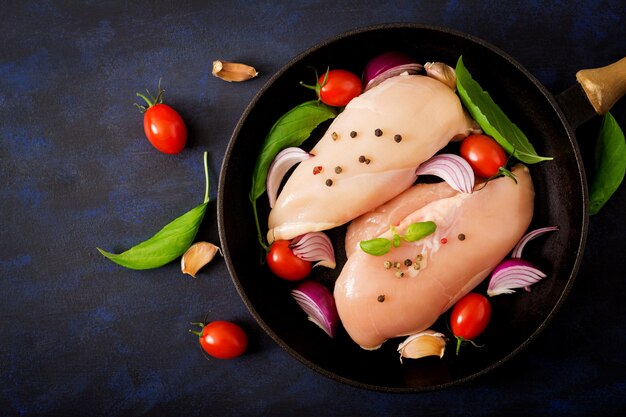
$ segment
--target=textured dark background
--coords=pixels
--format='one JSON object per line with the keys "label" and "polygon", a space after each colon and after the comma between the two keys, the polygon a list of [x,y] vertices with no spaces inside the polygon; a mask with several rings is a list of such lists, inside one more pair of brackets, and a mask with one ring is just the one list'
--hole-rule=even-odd
{"label": "textured dark background", "polygon": [[[501,368],[469,384],[443,391],[413,395],[396,395],[366,391],[341,384],[311,371],[279,348],[257,325],[236,293],[222,260],[215,261],[195,279],[182,275],[176,262],[158,270],[139,272],[122,269],[98,255],[95,246],[118,251],[144,240],[173,218],[201,202],[204,190],[202,152],[208,150],[213,198],[199,238],[218,242],[215,201],[220,164],[230,135],[245,107],[270,76],[297,54],[323,40],[353,28],[391,22],[411,22],[450,27],[484,38],[510,54],[556,94],[573,83],[576,70],[605,65],[626,55],[626,5],[621,1],[550,2],[484,1],[309,1],[110,2],[4,1],[0,15],[0,365],[0,415],[105,415],[432,415],[622,415],[626,410],[626,309],[622,298],[626,295],[625,228],[626,187],[622,186],[600,214],[591,218],[586,252],[574,290],[552,324],[528,349]],[[178,156],[159,154],[143,136],[142,117],[133,106],[136,90],[153,89],[162,77],[168,103],[177,108],[189,126],[189,146]],[[205,360],[188,324],[205,318],[237,321],[248,333],[252,342],[247,355],[233,361]],[[228,84],[211,76],[211,62],[216,58],[253,64],[262,75],[246,83]],[[582,148],[590,156],[597,131],[597,119],[577,130]],[[612,113],[626,129],[626,106],[621,102]],[[594,175],[589,158],[588,176]]]}

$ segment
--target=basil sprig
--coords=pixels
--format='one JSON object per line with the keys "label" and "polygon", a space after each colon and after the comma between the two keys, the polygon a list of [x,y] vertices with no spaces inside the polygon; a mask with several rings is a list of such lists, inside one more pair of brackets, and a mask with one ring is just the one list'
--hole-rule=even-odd
{"label": "basil sprig", "polygon": [[611,114],[607,113],[603,118],[596,146],[595,155],[595,176],[590,186],[589,209],[591,215],[597,214],[602,207],[619,187],[624,178],[626,170],[626,147],[625,136],[617,122]]}
{"label": "basil sprig", "polygon": [[436,224],[431,221],[411,223],[407,229],[405,235],[399,235],[392,225],[391,228],[393,235],[391,240],[386,238],[376,238],[369,240],[362,241],[358,244],[364,252],[374,256],[381,256],[387,254],[393,247],[396,248],[400,246],[402,240],[409,242],[413,242],[424,238],[435,232],[436,228]]}
{"label": "basil sprig", "polygon": [[487,91],[483,90],[481,86],[474,80],[464,64],[460,56],[456,66],[457,89],[462,102],[473,118],[480,126],[484,132],[495,139],[507,152],[523,162],[531,164],[554,159],[551,157],[539,156],[526,136],[517,125],[513,123],[493,100]]}
{"label": "basil sprig", "polygon": [[288,147],[300,146],[310,135],[313,130],[321,123],[336,116],[337,110],[316,100],[311,100],[296,106],[279,118],[265,138],[262,149],[257,159],[252,179],[252,186],[248,197],[252,203],[259,242],[263,248],[268,249],[261,232],[256,205],[256,201],[266,190],[266,181],[270,165],[280,151]]}
{"label": "basil sprig", "polygon": [[206,184],[204,202],[174,220],[165,226],[157,233],[147,240],[119,254],[110,253],[98,248],[96,249],[108,259],[124,267],[137,270],[151,269],[160,267],[181,256],[192,244],[204,217],[209,199],[209,183],[207,157],[207,151],[204,155],[205,180]]}

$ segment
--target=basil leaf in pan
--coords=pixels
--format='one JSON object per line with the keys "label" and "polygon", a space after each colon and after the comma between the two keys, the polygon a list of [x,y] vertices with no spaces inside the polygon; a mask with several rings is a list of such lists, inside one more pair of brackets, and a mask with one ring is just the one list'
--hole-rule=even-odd
{"label": "basil leaf in pan", "polygon": [[461,56],[456,64],[457,89],[462,102],[471,115],[486,134],[492,137],[508,152],[524,163],[532,164],[552,159],[554,158],[539,156],[526,136],[517,125],[513,123],[493,100],[487,91],[483,90],[481,86],[474,80],[464,65]]}
{"label": "basil leaf in pan", "polygon": [[259,242],[263,248],[268,249],[261,232],[256,206],[256,201],[266,190],[266,181],[269,168],[276,155],[285,148],[299,146],[309,137],[311,133],[319,124],[336,116],[337,110],[316,100],[311,100],[296,106],[279,118],[265,138],[262,149],[257,159],[252,179],[252,186],[248,197],[252,203]]}

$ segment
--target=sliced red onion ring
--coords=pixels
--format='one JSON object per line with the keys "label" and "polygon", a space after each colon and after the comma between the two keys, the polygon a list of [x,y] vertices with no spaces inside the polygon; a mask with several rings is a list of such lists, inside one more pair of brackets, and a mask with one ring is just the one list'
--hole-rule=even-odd
{"label": "sliced red onion ring", "polygon": [[490,297],[501,294],[510,294],[515,292],[513,289],[526,288],[546,277],[544,273],[529,262],[521,259],[508,259],[499,264],[493,272],[488,286],[487,293]]}
{"label": "sliced red onion ring", "polygon": [[324,266],[333,269],[336,267],[336,262],[332,243],[326,234],[322,232],[312,232],[298,236],[291,241],[290,247],[295,255],[306,261],[317,262],[314,266]]}
{"label": "sliced red onion ring", "polygon": [[279,187],[286,173],[295,165],[313,156],[302,149],[295,147],[289,147],[278,153],[269,168],[266,183],[266,188],[269,200],[270,208],[273,208],[276,202]]}
{"label": "sliced red onion ring", "polygon": [[308,316],[309,320],[314,323],[327,333],[332,338],[334,338],[339,321],[339,316],[336,307],[333,295],[328,289],[318,282],[309,280],[301,283],[297,288],[291,291],[291,295],[302,309]]}
{"label": "sliced red onion ring", "polygon": [[512,258],[521,258],[523,249],[528,242],[548,232],[560,230],[557,226],[552,226],[550,227],[540,228],[530,232],[523,236],[514,248],[511,255]]}
{"label": "sliced red onion ring", "polygon": [[363,83],[365,86],[374,78],[381,73],[389,69],[402,65],[413,63],[414,59],[409,55],[405,53],[397,51],[387,51],[376,56],[367,63],[364,69],[362,77]]}
{"label": "sliced red onion ring", "polygon": [[375,87],[387,79],[397,76],[404,73],[411,74],[416,74],[420,73],[423,69],[423,65],[416,63],[408,63],[410,64],[399,65],[386,70],[382,72],[370,80],[366,85],[364,89],[364,92]]}
{"label": "sliced red onion ring", "polygon": [[419,166],[416,171],[416,175],[433,175],[441,178],[449,184],[454,189],[463,193],[472,193],[474,188],[475,178],[472,168],[466,160],[459,156],[454,154],[441,154],[433,157]]}

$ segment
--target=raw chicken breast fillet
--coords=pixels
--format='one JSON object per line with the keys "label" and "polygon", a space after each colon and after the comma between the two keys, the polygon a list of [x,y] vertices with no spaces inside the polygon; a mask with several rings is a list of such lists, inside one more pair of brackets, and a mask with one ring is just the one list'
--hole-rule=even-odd
{"label": "raw chicken breast fillet", "polygon": [[[346,238],[346,251],[349,257],[335,284],[334,296],[342,324],[354,341],[365,349],[375,349],[388,339],[417,333],[428,328],[460,298],[475,288],[512,249],[528,228],[533,215],[534,193],[532,181],[527,167],[518,164],[512,171],[517,176],[517,185],[511,178],[503,177],[476,186],[472,194],[457,193],[444,183],[416,185],[380,208],[357,219],[349,226]],[[402,235],[411,223],[433,220],[437,226],[435,233],[419,241],[408,243],[403,241],[399,247],[382,256],[369,255],[358,247],[359,241],[380,237],[391,239],[390,225],[394,225],[398,234]],[[385,268],[384,261],[399,262],[400,268]],[[407,259],[414,263],[410,266],[403,264]]]}
{"label": "raw chicken breast fillet", "polygon": [[332,123],[325,134],[311,151],[313,157],[300,163],[286,183],[269,215],[267,240],[271,242],[281,239],[290,239],[308,232],[325,230],[342,225],[389,200],[411,186],[416,178],[415,169],[446,145],[451,139],[464,137],[475,128],[475,124],[465,112],[457,95],[447,86],[441,82],[425,76],[404,74],[389,79],[351,101]]}

